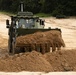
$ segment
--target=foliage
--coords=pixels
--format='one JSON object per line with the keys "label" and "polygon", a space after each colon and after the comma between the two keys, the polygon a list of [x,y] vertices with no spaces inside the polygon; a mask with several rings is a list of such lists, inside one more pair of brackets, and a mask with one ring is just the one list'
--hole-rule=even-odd
{"label": "foliage", "polygon": [[35,14],[36,16],[43,17],[47,17],[51,16],[51,14],[39,13]]}
{"label": "foliage", "polygon": [[54,15],[54,16],[60,14],[67,15],[71,16],[69,15],[73,16],[76,15],[76,0],[4,0],[0,0],[0,10],[3,11],[14,12],[15,13],[19,11],[19,3],[22,1],[23,1],[25,6],[23,7],[25,8],[24,11],[30,11],[36,14],[37,13],[45,13],[49,14]]}

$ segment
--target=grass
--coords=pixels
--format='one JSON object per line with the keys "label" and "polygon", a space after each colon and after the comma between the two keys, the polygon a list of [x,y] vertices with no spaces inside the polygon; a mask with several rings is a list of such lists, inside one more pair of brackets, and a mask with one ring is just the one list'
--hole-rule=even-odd
{"label": "grass", "polygon": [[39,13],[35,14],[36,16],[43,17],[50,17],[51,15],[51,14]]}
{"label": "grass", "polygon": [[16,14],[4,11],[0,11],[1,14],[4,14],[9,16],[14,15]]}
{"label": "grass", "polygon": [[[34,16],[45,17],[50,17],[51,15],[51,14],[39,13],[33,15],[36,15]],[[13,15],[17,15],[16,14],[9,12],[4,11],[0,11],[1,14],[4,14],[9,16]]]}

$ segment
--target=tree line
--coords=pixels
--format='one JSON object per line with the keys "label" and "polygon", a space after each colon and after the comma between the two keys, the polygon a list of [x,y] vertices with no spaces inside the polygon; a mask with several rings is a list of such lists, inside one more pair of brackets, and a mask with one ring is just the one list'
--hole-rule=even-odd
{"label": "tree line", "polygon": [[48,13],[54,16],[56,15],[63,14],[61,15],[75,16],[76,14],[76,0],[0,0],[0,10],[3,11],[14,12],[15,13],[19,11],[19,5],[21,1],[24,2],[24,11],[30,11],[34,13]]}

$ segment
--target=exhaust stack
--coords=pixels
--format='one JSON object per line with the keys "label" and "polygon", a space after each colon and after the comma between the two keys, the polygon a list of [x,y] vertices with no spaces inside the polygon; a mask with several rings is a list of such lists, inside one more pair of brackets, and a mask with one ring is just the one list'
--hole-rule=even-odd
{"label": "exhaust stack", "polygon": [[24,10],[24,3],[22,1],[20,4],[20,11],[23,12]]}

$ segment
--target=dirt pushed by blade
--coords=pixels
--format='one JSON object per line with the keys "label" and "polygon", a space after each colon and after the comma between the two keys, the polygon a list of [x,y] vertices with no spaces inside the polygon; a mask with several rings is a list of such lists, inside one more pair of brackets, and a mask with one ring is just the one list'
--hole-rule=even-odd
{"label": "dirt pushed by blade", "polygon": [[61,32],[57,30],[49,30],[51,31],[41,32],[36,32],[36,33],[23,36],[21,36],[17,37],[16,42],[16,46],[21,47],[25,47],[29,46],[32,50],[36,50],[37,51],[36,49],[40,47],[43,48],[41,49],[45,51],[44,52],[42,51],[43,54],[46,52],[51,52],[49,50],[47,51],[47,49],[45,48],[47,44],[48,48],[52,47],[52,51],[55,51],[56,50],[56,46],[59,51],[61,47],[65,47],[65,44],[62,38]]}
{"label": "dirt pushed by blade", "polygon": [[0,71],[13,72],[27,71],[40,71],[38,72],[42,71],[40,72],[46,72],[53,71],[53,69],[50,63],[44,58],[42,54],[34,51],[30,52],[29,52],[22,54],[24,53],[19,54],[15,54],[14,56],[5,55],[5,57],[1,58],[0,59]]}
{"label": "dirt pushed by blade", "polygon": [[76,71],[76,50],[66,50],[68,51],[62,50],[64,51],[58,51],[49,53],[45,53],[44,55],[40,53],[35,51],[24,53],[16,54],[12,56],[11,55],[7,55],[7,54],[3,57],[0,58],[0,71],[13,72],[28,71],[30,71],[39,72],[37,71],[42,72],[54,72],[59,71],[57,72],[61,71],[59,72],[70,71]]}
{"label": "dirt pushed by blade", "polygon": [[52,65],[53,69],[55,72],[58,71],[62,72],[69,71],[76,71],[76,50],[65,50],[67,51],[64,50],[62,51],[58,51],[50,53],[46,53],[44,56],[48,62]]}

